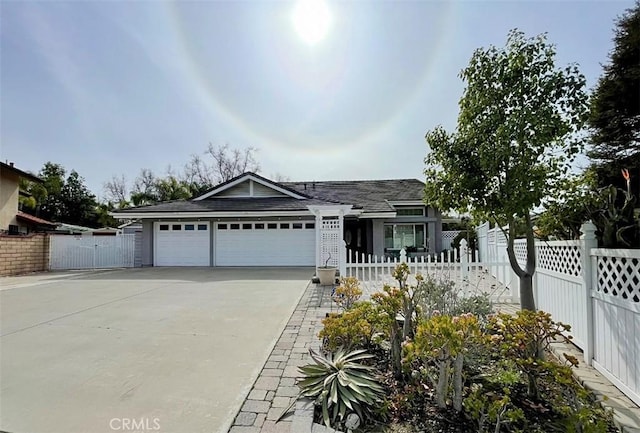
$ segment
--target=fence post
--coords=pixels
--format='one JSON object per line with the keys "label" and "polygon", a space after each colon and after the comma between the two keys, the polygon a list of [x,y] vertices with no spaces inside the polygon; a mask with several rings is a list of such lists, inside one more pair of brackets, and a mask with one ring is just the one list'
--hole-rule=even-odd
{"label": "fence post", "polygon": [[592,365],[592,360],[594,356],[594,321],[593,310],[592,291],[593,280],[592,275],[595,270],[592,266],[591,256],[590,258],[591,249],[597,248],[597,239],[595,235],[596,227],[591,221],[588,221],[581,226],[581,231],[582,249],[581,254],[584,297],[584,302],[586,302],[587,328],[587,337],[583,354],[584,360],[587,365]]}
{"label": "fence post", "polygon": [[460,262],[461,276],[463,281],[464,293],[464,297],[467,298],[467,289],[468,283],[467,285],[469,274],[469,259],[467,242],[465,238],[461,239],[459,247],[460,247]]}
{"label": "fence post", "polygon": [[400,251],[400,262],[402,263],[406,263],[407,261],[407,254],[405,249],[403,247]]}

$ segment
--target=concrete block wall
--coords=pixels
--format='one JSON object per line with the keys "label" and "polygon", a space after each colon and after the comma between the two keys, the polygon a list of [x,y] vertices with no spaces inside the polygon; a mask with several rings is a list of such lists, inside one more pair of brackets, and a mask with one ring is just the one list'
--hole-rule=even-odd
{"label": "concrete block wall", "polygon": [[0,234],[0,276],[8,276],[49,270],[49,237],[45,234],[35,234],[24,236],[15,236]]}

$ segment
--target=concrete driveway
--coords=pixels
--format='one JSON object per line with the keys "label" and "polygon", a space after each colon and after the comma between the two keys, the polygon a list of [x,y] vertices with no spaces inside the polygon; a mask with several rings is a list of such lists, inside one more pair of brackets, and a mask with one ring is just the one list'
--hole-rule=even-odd
{"label": "concrete driveway", "polygon": [[148,268],[72,274],[46,274],[36,277],[0,278],[0,430],[15,433],[157,432],[164,433],[225,432],[307,285],[313,269],[276,269]]}

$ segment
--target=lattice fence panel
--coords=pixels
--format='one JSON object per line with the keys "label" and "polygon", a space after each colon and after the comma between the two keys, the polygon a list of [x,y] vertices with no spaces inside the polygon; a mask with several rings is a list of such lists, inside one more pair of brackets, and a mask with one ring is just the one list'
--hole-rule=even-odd
{"label": "lattice fence panel", "polygon": [[581,248],[579,245],[558,245],[536,244],[537,254],[537,266],[541,269],[557,272],[561,274],[579,277],[582,275]]}
{"label": "lattice fence panel", "polygon": [[597,291],[611,296],[621,298],[636,303],[640,303],[640,259],[636,258],[602,256],[598,256],[597,261]]}
{"label": "lattice fence panel", "polygon": [[443,231],[442,234],[442,248],[443,250],[447,250],[451,249],[452,243],[455,238],[462,231],[454,230],[452,231]]}
{"label": "lattice fence panel", "polygon": [[340,250],[343,246],[342,237],[342,231],[340,225],[340,221],[337,219],[323,219],[320,236],[320,251],[321,255],[320,260],[320,265],[325,266],[323,265],[339,267]]}
{"label": "lattice fence panel", "polygon": [[526,241],[522,240],[516,240],[514,243],[514,250],[516,258],[521,267],[523,268],[526,266],[527,256],[527,248]]}

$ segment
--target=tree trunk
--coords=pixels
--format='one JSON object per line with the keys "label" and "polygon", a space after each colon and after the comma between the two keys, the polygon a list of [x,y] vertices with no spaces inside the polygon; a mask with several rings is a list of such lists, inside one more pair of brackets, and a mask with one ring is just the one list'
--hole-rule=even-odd
{"label": "tree trunk", "polygon": [[533,292],[533,279],[532,275],[525,275],[520,277],[519,276],[520,293],[520,297],[521,309],[526,310],[536,311],[535,302]]}
{"label": "tree trunk", "polygon": [[449,373],[450,361],[448,357],[442,359],[438,365],[439,373],[437,386],[436,391],[436,396],[437,406],[440,408],[446,408],[446,397],[449,385]]}
{"label": "tree trunk", "polygon": [[463,394],[463,387],[462,374],[464,359],[463,353],[458,353],[454,361],[453,384],[454,389],[453,404],[454,409],[457,413],[462,411]]}

